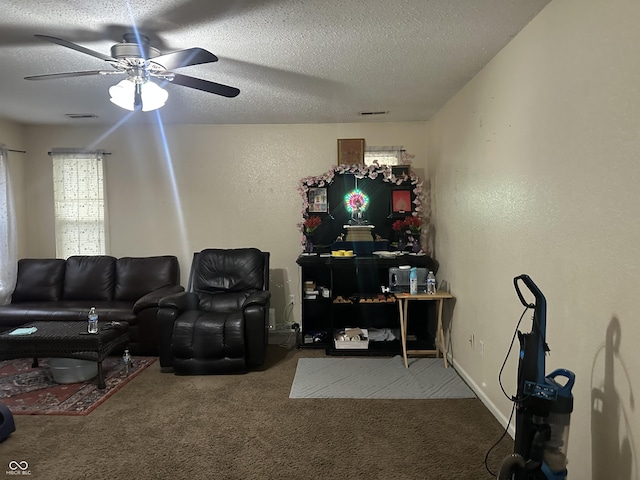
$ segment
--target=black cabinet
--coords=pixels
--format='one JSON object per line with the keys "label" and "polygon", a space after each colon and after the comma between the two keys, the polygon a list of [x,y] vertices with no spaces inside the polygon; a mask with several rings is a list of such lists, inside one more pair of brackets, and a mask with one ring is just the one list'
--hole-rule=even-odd
{"label": "black cabinet", "polygon": [[[380,287],[387,287],[389,282],[389,268],[404,265],[423,267],[437,272],[437,264],[432,258],[425,256],[404,255],[396,258],[380,258],[372,256],[336,257],[317,255],[301,255],[296,261],[301,268],[302,280],[302,315],[300,348],[325,348],[328,354],[341,355],[392,355],[401,354],[400,340],[384,341],[370,341],[367,349],[336,349],[333,341],[334,333],[347,327],[357,327],[371,329],[399,329],[398,305],[393,295],[383,294]],[[410,307],[414,310],[422,309],[422,312],[412,311],[412,315],[429,315],[427,302],[411,302]],[[318,293],[309,298],[305,293],[305,282],[313,282]],[[422,338],[429,336],[427,332],[411,332]],[[418,330],[428,322],[416,322]],[[329,291],[323,295],[321,286]]]}

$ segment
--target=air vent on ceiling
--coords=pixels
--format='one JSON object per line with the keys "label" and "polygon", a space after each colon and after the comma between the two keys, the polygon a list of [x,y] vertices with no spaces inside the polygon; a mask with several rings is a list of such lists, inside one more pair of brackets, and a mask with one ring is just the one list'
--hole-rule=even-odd
{"label": "air vent on ceiling", "polygon": [[383,115],[385,115],[389,113],[389,111],[363,111],[358,113],[360,114],[358,115],[364,116]]}
{"label": "air vent on ceiling", "polygon": [[94,118],[98,118],[97,115],[93,114],[83,113],[72,113],[68,114],[65,114],[66,117],[72,119],[79,119]]}

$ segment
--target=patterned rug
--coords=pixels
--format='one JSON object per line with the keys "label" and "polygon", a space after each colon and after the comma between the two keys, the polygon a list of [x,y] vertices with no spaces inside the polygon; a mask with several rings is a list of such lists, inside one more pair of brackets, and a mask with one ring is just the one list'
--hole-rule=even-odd
{"label": "patterned rug", "polygon": [[343,398],[366,399],[427,399],[474,398],[475,394],[452,367],[444,368],[443,359],[429,358],[409,358],[409,368],[405,368],[402,357],[360,358],[339,357],[317,358],[299,358],[289,398]]}
{"label": "patterned rug", "polygon": [[134,357],[132,370],[129,376],[125,375],[124,364],[120,357],[109,357],[103,361],[103,372],[105,379],[106,389],[97,389],[97,377],[82,383],[66,384],[58,384],[54,382],[48,364],[48,359],[39,359],[39,367],[32,368],[32,359],[21,359],[0,361],[0,402],[6,405],[14,415],[32,415],[36,414],[55,415],[87,415],[91,412],[155,361],[156,357]]}

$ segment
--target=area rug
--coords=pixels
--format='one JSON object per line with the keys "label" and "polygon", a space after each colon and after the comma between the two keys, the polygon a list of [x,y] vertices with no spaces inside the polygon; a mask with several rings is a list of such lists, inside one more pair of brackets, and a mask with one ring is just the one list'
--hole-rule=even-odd
{"label": "area rug", "polygon": [[82,383],[66,384],[57,384],[52,378],[48,364],[48,359],[39,359],[39,367],[32,368],[32,359],[9,360],[0,362],[0,402],[6,405],[14,415],[87,415],[134,378],[155,361],[155,357],[133,357],[133,368],[127,377],[122,359],[115,357],[109,357],[103,361],[103,372],[105,379],[106,389],[98,389],[95,378]]}
{"label": "area rug", "polygon": [[477,397],[452,367],[444,368],[442,359],[428,358],[410,358],[409,368],[405,368],[402,356],[372,358],[335,357],[321,358],[299,358],[289,398],[342,398],[365,399],[431,399],[474,398]]}

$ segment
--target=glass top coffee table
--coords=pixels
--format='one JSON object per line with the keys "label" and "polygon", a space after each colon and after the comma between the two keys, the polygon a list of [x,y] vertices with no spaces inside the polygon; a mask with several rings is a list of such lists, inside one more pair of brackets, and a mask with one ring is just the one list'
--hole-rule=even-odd
{"label": "glass top coffee table", "polygon": [[14,329],[0,333],[0,359],[5,360],[9,359],[34,357],[33,367],[38,367],[38,358],[49,357],[59,357],[95,361],[98,367],[98,388],[103,389],[105,385],[101,362],[113,351],[127,346],[129,342],[128,323],[123,322],[99,324],[99,331],[95,334],[88,334],[86,322],[74,321],[70,322],[56,321],[36,321],[20,326],[19,329],[35,327],[36,331],[30,334],[18,335],[10,334]]}

